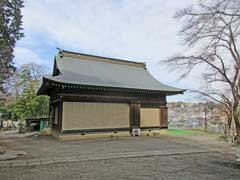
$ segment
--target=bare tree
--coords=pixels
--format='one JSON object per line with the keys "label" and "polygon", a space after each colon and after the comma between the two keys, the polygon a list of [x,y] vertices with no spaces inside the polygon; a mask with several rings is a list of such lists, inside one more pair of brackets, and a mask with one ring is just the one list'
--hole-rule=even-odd
{"label": "bare tree", "polygon": [[31,82],[35,82],[36,88],[40,85],[42,77],[45,75],[49,74],[49,68],[45,66],[33,63],[28,63],[30,64],[25,64],[15,71],[14,75],[5,83],[5,89],[6,89],[8,94],[11,94],[17,97],[22,94],[24,90]]}
{"label": "bare tree", "polygon": [[229,117],[228,124],[231,125],[232,119],[234,120],[238,139],[240,142],[240,124],[237,111],[240,98],[240,51],[239,47],[240,33],[240,0],[207,0],[203,1],[199,0],[198,4],[183,9],[177,12],[175,18],[183,24],[179,34],[183,37],[183,41],[190,50],[182,54],[178,54],[172,57],[168,58],[165,62],[172,68],[180,71],[180,78],[186,77],[198,68],[202,68],[203,70],[201,76],[205,83],[203,84],[201,88],[195,91],[211,99],[226,106],[226,111]]}
{"label": "bare tree", "polygon": [[42,79],[43,75],[47,75],[45,74],[49,73],[49,68],[43,65],[38,64],[34,63],[29,63],[24,65],[23,64],[22,69],[28,70],[32,80],[38,81]]}

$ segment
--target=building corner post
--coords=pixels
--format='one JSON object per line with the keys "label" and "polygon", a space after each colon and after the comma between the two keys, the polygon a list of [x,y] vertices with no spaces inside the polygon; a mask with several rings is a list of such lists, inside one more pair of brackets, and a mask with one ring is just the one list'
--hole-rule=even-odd
{"label": "building corner post", "polygon": [[168,107],[166,106],[160,106],[160,128],[168,128]]}
{"label": "building corner post", "polygon": [[61,98],[61,101],[59,103],[58,113],[58,117],[59,119],[58,118],[59,124],[59,133],[62,133],[62,128],[63,114],[63,101]]}

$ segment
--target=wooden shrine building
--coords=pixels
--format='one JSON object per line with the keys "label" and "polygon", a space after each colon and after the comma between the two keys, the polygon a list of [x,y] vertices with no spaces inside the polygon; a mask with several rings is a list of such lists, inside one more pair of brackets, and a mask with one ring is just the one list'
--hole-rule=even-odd
{"label": "wooden shrine building", "polygon": [[43,81],[38,93],[50,96],[51,119],[53,134],[58,137],[66,135],[79,135],[119,133],[123,132],[135,135],[139,135],[140,131],[146,130],[168,128],[168,119],[166,103],[166,95],[172,95],[179,94],[184,92],[184,90],[168,86],[161,83],[152,77],[146,68],[146,64],[142,63],[123,60],[97,56],[60,50],[54,61],[54,69],[51,77],[43,77]]}

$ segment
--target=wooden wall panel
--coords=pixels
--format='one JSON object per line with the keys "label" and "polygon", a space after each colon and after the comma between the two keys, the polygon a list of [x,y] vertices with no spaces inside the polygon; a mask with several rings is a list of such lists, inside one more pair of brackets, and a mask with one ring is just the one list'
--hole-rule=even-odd
{"label": "wooden wall panel", "polygon": [[158,127],[156,126],[160,127],[160,109],[158,108],[141,108],[141,117],[140,126],[143,127]]}
{"label": "wooden wall panel", "polygon": [[81,102],[63,102],[63,115],[62,130],[88,129],[121,128],[125,128],[129,127],[129,104],[106,103],[101,103]]}

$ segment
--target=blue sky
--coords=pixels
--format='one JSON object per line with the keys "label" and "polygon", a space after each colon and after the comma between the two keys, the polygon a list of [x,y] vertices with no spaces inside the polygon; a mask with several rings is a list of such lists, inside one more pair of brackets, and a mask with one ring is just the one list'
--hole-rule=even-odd
{"label": "blue sky", "polygon": [[[193,75],[189,78],[178,82],[177,75],[168,71],[159,62],[164,59],[187,49],[183,45],[179,36],[177,36],[180,25],[173,17],[175,11],[195,2],[194,0],[93,0],[72,0],[71,2],[66,0],[26,0],[23,10],[23,25],[25,37],[18,42],[15,51],[15,63],[19,66],[29,62],[33,62],[45,65],[52,69],[54,56],[57,52],[56,46],[63,49],[85,53],[118,58],[126,59],[134,61],[146,62],[149,71],[154,77],[163,83],[181,88],[195,88],[198,86],[197,75]],[[187,95],[173,96],[169,98],[170,101],[183,100],[192,101],[191,95]]]}

